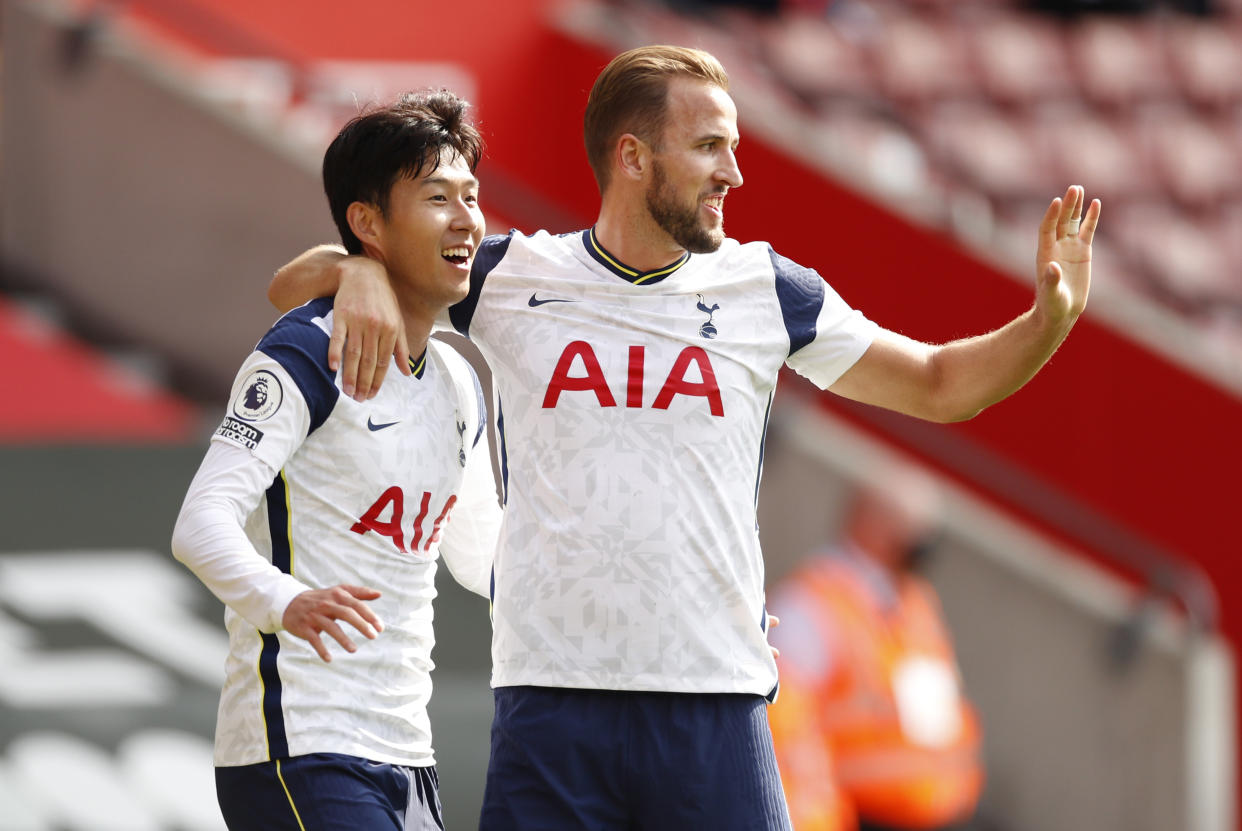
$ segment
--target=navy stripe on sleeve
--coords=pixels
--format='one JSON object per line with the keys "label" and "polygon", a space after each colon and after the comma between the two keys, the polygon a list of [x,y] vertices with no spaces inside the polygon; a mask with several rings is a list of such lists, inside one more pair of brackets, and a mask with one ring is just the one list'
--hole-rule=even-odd
{"label": "navy stripe on sleeve", "polygon": [[310,424],[308,432],[313,432],[324,423],[336,404],[340,391],[335,382],[335,374],[328,366],[329,335],[313,322],[314,318],[327,316],[333,309],[333,298],[320,298],[291,311],[281,318],[260,341],[256,348],[280,364],[291,376],[301,392],[310,412]]}
{"label": "navy stripe on sleeve", "polygon": [[[282,704],[282,685],[278,669],[279,639],[275,633],[261,633],[262,646],[258,664],[258,669],[263,688],[261,705],[270,759],[286,758],[289,754]],[[282,470],[265,493],[272,552],[272,564],[283,573],[293,574],[293,554],[289,531],[288,486]]]}
{"label": "navy stripe on sleeve", "polygon": [[499,263],[506,253],[514,232],[510,231],[509,235],[490,235],[483,239],[475,255],[471,270],[469,293],[466,298],[449,308],[450,320],[455,330],[460,334],[468,337],[468,330],[478,303],[484,283],[488,275]]}
{"label": "navy stripe on sleeve", "polygon": [[262,711],[266,728],[269,760],[289,757],[289,752],[281,702],[282,689],[277,662],[280,646],[276,633],[260,633],[262,644],[259,661],[259,673],[263,684]]}
{"label": "navy stripe on sleeve", "polygon": [[790,345],[789,356],[814,340],[818,316],[823,306],[825,295],[825,286],[823,278],[815,270],[806,268],[768,248],[775,276],[775,287]]}

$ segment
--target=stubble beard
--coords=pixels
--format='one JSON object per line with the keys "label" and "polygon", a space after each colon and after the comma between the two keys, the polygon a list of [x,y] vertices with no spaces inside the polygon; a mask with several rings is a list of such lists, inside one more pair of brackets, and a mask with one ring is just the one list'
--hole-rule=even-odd
{"label": "stubble beard", "polygon": [[688,206],[678,203],[675,194],[671,192],[663,165],[656,160],[653,170],[653,179],[646,195],[646,203],[649,213],[660,228],[670,235],[677,244],[690,253],[703,254],[716,251],[724,241],[723,227],[713,228],[705,227],[699,218],[697,201]]}

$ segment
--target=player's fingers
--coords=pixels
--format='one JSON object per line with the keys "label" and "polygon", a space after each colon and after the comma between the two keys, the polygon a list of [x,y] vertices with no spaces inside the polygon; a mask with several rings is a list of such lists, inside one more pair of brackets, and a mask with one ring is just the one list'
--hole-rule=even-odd
{"label": "player's fingers", "polygon": [[359,609],[351,606],[340,606],[330,615],[336,619],[348,623],[368,639],[374,640],[378,634],[374,625],[363,615]]}
{"label": "player's fingers", "polygon": [[[369,392],[366,398],[371,399],[377,395],[383,383],[389,365],[386,360],[377,363]],[[386,357],[390,352],[379,352]]]}
{"label": "player's fingers", "polygon": [[367,630],[355,623],[355,627],[372,639],[376,637],[376,633],[382,632],[384,628],[383,624],[378,615],[368,606],[360,601],[355,601],[351,604],[354,611],[364,623],[367,627]]}
{"label": "player's fingers", "polygon": [[[381,620],[371,607],[362,601],[376,599],[381,596],[380,592],[372,588],[350,585],[343,585],[337,588],[345,593],[339,600],[340,604],[351,607],[377,634],[385,629]],[[363,628],[354,624],[370,638],[374,638],[375,634],[367,634]]]}
{"label": "player's fingers", "polygon": [[1055,244],[1057,237],[1057,226],[1063,203],[1060,196],[1052,200],[1041,221],[1039,228],[1039,242],[1042,247],[1049,247]]}
{"label": "player's fingers", "polygon": [[780,618],[776,616],[769,613],[767,616],[768,622],[768,628],[771,629],[776,627],[780,625]]}
{"label": "player's fingers", "polygon": [[1081,223],[1079,233],[1079,238],[1087,244],[1091,244],[1098,222],[1102,208],[1102,202],[1098,199],[1094,199],[1091,203]]}
{"label": "player's fingers", "polygon": [[362,353],[362,345],[360,339],[355,337],[346,341],[343,354],[342,377],[342,388],[346,395],[353,398],[357,387],[358,372]]}
{"label": "player's fingers", "polygon": [[1081,186],[1074,186],[1074,203],[1070,215],[1070,219],[1067,225],[1067,234],[1071,236],[1076,236],[1079,234],[1081,221],[1085,199],[1085,189]]}
{"label": "player's fingers", "polygon": [[329,343],[328,358],[330,368],[335,372],[340,368],[347,336],[347,325],[338,318],[334,323]]}
{"label": "player's fingers", "polygon": [[320,638],[318,633],[312,630],[303,638],[308,641],[322,660],[327,663],[331,663],[331,657],[330,653]]}
{"label": "player's fingers", "polygon": [[1058,238],[1069,232],[1069,226],[1074,215],[1078,197],[1078,191],[1077,186],[1070,186],[1067,190],[1063,198],[1061,208],[1058,217]]}
{"label": "player's fingers", "polygon": [[328,635],[338,642],[341,646],[351,653],[356,652],[357,648],[355,644],[338,624],[333,620],[329,618],[324,618],[324,623],[320,628],[322,632]]}
{"label": "player's fingers", "polygon": [[382,594],[377,590],[370,587],[347,584],[341,584],[340,588],[353,597],[363,600],[371,600],[379,598]]}
{"label": "player's fingers", "polygon": [[322,614],[328,618],[347,622],[369,639],[373,639],[377,636],[374,626],[379,620],[363,601],[357,599],[343,586],[337,586],[330,592],[330,601],[323,605]]}
{"label": "player's fingers", "polygon": [[390,364],[388,358],[395,353],[399,330],[394,330],[390,332],[381,332],[378,339],[376,357],[376,370],[368,397],[373,399],[382,385]]}
{"label": "player's fingers", "polygon": [[386,348],[381,343],[379,349],[376,349],[375,356],[375,378],[371,379],[371,391],[365,396],[372,400],[379,393],[381,386],[384,386],[384,377],[388,375],[389,361],[389,357],[392,353],[392,347]]}
{"label": "player's fingers", "polygon": [[403,327],[398,330],[393,352],[393,356],[400,371],[407,376],[411,375],[409,348],[404,328]]}
{"label": "player's fingers", "polygon": [[[372,332],[367,334],[362,341],[357,377],[355,400],[364,401],[370,397],[377,366],[378,342],[378,335]],[[388,355],[387,350],[383,354]]]}

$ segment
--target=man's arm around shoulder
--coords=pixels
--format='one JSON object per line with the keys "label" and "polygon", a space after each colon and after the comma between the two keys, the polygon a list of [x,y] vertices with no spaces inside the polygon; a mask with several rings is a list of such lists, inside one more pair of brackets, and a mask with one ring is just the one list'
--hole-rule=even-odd
{"label": "man's arm around shoulder", "polygon": [[388,369],[388,356],[392,354],[401,373],[409,375],[409,350],[402,316],[383,264],[366,256],[350,256],[340,245],[322,245],[308,250],[277,270],[268,288],[268,298],[282,313],[318,297],[335,296],[333,329],[329,345],[329,367],[342,370],[342,387],[346,394],[360,401],[373,397],[379,389]]}

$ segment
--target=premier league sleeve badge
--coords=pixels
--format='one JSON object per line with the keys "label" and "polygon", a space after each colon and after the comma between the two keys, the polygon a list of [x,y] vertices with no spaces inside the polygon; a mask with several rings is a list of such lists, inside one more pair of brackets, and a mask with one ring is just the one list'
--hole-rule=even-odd
{"label": "premier league sleeve badge", "polygon": [[269,419],[279,411],[284,397],[283,388],[280,380],[273,372],[263,369],[258,369],[251,372],[238,386],[229,411],[215,435],[254,451],[265,434],[253,424]]}

